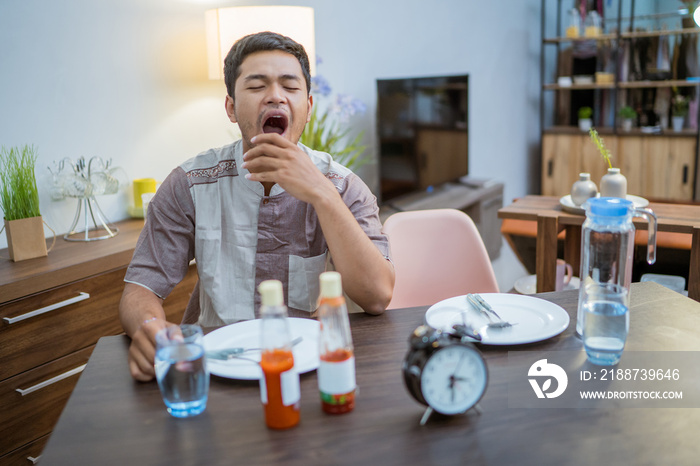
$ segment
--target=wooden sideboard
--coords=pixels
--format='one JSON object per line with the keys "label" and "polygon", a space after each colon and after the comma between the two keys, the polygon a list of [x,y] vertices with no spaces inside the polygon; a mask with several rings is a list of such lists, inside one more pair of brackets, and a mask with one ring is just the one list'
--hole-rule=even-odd
{"label": "wooden sideboard", "polygon": [[[129,220],[117,223],[119,234],[114,238],[91,242],[68,242],[58,238],[48,256],[15,263],[9,260],[7,249],[0,250],[0,369],[0,410],[3,414],[0,426],[0,464],[15,464],[33,462],[38,458],[98,339],[104,336],[123,333],[117,310],[124,285],[123,279],[143,224],[143,220]],[[179,323],[197,279],[196,267],[192,266],[187,276],[166,299],[164,306],[169,320]]]}
{"label": "wooden sideboard", "polygon": [[466,176],[460,179],[458,183],[450,182],[439,185],[430,191],[418,191],[395,198],[383,204],[380,208],[379,214],[382,224],[393,213],[404,211],[450,208],[460,210],[468,214],[477,226],[491,260],[499,258],[502,241],[498,211],[503,205],[503,198],[504,184],[493,180],[481,180]]}

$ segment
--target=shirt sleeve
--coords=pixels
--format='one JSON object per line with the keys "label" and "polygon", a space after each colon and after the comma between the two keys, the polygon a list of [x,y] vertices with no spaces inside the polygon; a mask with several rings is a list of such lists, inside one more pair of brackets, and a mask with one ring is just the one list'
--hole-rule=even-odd
{"label": "shirt sleeve", "polygon": [[148,205],[146,222],[137,242],[133,257],[125,276],[125,282],[137,284],[149,289],[162,299],[168,296],[171,291],[186,275],[190,262],[194,257],[195,211],[186,175],[181,167],[174,169],[161,185]]}
{"label": "shirt sleeve", "polygon": [[341,197],[367,235],[387,260],[391,260],[388,238],[382,231],[382,225],[379,216],[379,210],[376,197],[358,175],[351,173],[345,179],[344,185],[340,190]]}

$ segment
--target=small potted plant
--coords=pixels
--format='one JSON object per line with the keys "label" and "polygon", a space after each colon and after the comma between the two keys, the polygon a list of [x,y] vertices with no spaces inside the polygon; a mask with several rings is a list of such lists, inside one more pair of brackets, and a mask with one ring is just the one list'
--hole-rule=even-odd
{"label": "small potted plant", "polygon": [[680,94],[676,94],[672,100],[672,104],[671,108],[672,112],[672,122],[674,131],[679,132],[683,129],[684,122],[685,118],[688,113],[688,101],[686,97]]}
{"label": "small potted plant", "polygon": [[610,151],[605,147],[603,139],[599,135],[595,128],[590,128],[589,133],[591,138],[608,167],[607,173],[601,178],[600,185],[600,197],[609,197],[626,198],[627,184],[626,177],[620,173],[620,169],[612,166]]}
{"label": "small potted plant", "polygon": [[42,219],[39,208],[39,198],[35,175],[35,167],[37,156],[36,151],[33,146],[26,146],[19,148],[14,147],[7,149],[3,146],[0,152],[0,206],[4,214],[4,227],[6,234],[10,259],[15,262],[36,257],[47,256],[47,251]]}
{"label": "small potted plant", "polygon": [[580,130],[583,131],[588,132],[592,125],[592,114],[593,112],[591,107],[585,106],[578,109],[578,122]]}
{"label": "small potted plant", "polygon": [[633,125],[634,120],[637,118],[637,112],[630,106],[624,106],[619,110],[619,115],[622,120],[622,127],[624,131],[630,131]]}

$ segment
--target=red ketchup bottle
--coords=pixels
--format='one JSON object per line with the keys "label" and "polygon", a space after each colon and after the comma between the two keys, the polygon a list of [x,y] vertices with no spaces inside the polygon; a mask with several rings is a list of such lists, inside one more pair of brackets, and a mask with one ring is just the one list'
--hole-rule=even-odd
{"label": "red ketchup bottle", "polygon": [[267,427],[274,429],[285,429],[296,426],[300,419],[300,387],[299,376],[294,366],[294,362],[289,327],[287,320],[287,309],[283,302],[283,293],[281,281],[269,280],[261,283],[258,289],[261,296],[261,368],[264,376],[260,379],[260,391]]}
{"label": "red ketchup bottle", "polygon": [[320,301],[318,317],[320,322],[319,349],[320,363],[317,373],[322,410],[330,414],[342,414],[354,410],[356,385],[354,353],[346,303],[343,295],[341,277],[338,272],[325,272],[320,275]]}

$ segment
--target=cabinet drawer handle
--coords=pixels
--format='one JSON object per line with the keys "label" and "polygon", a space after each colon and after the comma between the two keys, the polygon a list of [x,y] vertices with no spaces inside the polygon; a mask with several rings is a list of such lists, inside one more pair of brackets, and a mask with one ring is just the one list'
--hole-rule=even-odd
{"label": "cabinet drawer handle", "polygon": [[33,464],[37,464],[41,457],[41,455],[35,458],[30,456],[27,457],[27,460]]}
{"label": "cabinet drawer handle", "polygon": [[19,389],[21,388],[14,389],[18,392],[23,396],[46,387],[67,378],[80,373],[86,368],[86,363],[80,366],[52,378],[30,387],[26,389]]}
{"label": "cabinet drawer handle", "polygon": [[4,317],[3,320],[9,324],[13,324],[17,322],[61,308],[77,302],[79,302],[90,298],[89,294],[84,292],[80,292],[78,296],[32,311],[12,318]]}

